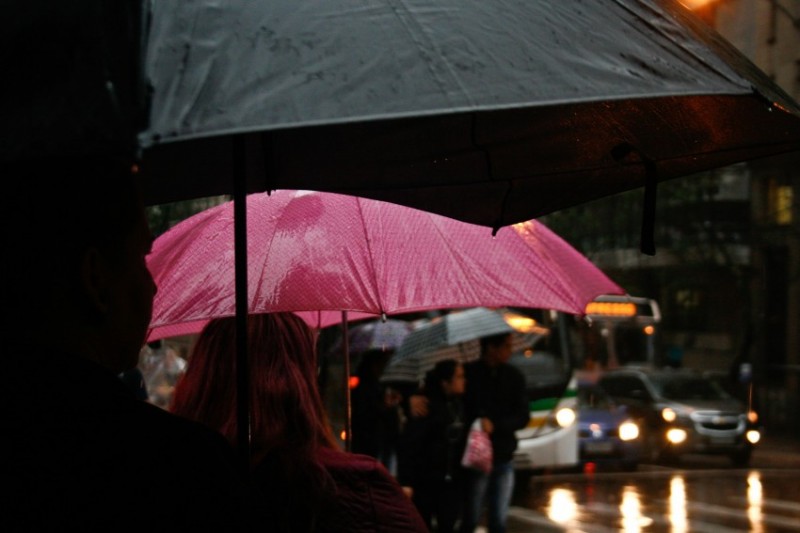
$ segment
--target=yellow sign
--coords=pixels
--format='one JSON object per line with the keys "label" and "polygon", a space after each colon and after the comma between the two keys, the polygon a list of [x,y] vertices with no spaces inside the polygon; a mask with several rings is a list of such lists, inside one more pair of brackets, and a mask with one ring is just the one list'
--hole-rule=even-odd
{"label": "yellow sign", "polygon": [[632,317],[636,315],[637,310],[635,304],[631,302],[591,302],[586,305],[585,313],[588,315],[620,317]]}

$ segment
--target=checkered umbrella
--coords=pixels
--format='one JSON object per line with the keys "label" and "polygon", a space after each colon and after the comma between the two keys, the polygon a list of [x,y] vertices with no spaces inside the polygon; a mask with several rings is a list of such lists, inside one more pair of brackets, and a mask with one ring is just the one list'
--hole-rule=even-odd
{"label": "checkered umbrella", "polygon": [[[405,338],[412,331],[412,324],[407,321],[396,319],[388,319],[384,320],[378,319],[360,323],[349,328],[348,337],[348,351],[350,355],[358,355],[370,350],[393,351],[399,348]],[[339,338],[326,353],[334,356],[342,354],[342,338]]]}
{"label": "checkered umbrella", "polygon": [[543,328],[537,328],[533,331],[520,332],[516,330],[506,321],[502,312],[480,307],[452,313],[433,320],[408,334],[391,359],[381,378],[385,383],[410,382],[419,383],[428,371],[439,361],[449,359],[467,362],[478,359],[480,355],[480,338],[503,333],[512,333],[513,352],[521,352],[530,347],[548,332]]}

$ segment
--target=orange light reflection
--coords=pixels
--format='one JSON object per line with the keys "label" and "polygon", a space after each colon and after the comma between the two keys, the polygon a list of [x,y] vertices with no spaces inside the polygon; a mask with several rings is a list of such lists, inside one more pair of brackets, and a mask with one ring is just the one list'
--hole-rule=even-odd
{"label": "orange light reflection", "polygon": [[572,490],[556,488],[551,491],[549,504],[547,508],[547,515],[549,519],[564,526],[568,525],[576,520],[578,512],[578,508],[574,492]]}
{"label": "orange light reflection", "polygon": [[653,522],[652,518],[646,516],[642,514],[642,506],[639,492],[635,486],[628,485],[623,488],[620,510],[622,517],[622,531],[629,533],[637,533],[650,526]]}
{"label": "orange light reflection", "polygon": [[747,481],[748,485],[747,492],[747,500],[748,502],[747,515],[750,522],[750,531],[754,533],[763,533],[763,515],[762,511],[763,491],[759,473],[757,472],[751,472],[748,476]]}
{"label": "orange light reflection", "polygon": [[681,476],[674,476],[670,482],[669,507],[669,518],[671,525],[671,533],[686,533],[689,531],[687,511],[686,505],[687,501],[686,488],[684,480]]}

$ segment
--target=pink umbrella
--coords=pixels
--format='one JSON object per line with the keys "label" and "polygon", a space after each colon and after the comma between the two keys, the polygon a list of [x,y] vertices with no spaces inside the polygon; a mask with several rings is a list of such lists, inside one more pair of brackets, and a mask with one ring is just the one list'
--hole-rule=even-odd
{"label": "pink umbrella", "polygon": [[[575,249],[536,220],[501,228],[494,237],[488,228],[389,203],[340,194],[285,190],[249,195],[247,203],[248,313],[287,311],[300,312],[309,323],[321,327],[340,322],[345,310],[350,320],[367,316],[400,314],[440,308],[513,306],[552,309],[582,315],[586,304],[601,294],[624,294],[623,290]],[[233,202],[228,202],[187,219],[156,239],[148,263],[159,289],[155,299],[150,339],[165,337],[167,331],[196,332],[212,317],[235,316],[234,233]]]}

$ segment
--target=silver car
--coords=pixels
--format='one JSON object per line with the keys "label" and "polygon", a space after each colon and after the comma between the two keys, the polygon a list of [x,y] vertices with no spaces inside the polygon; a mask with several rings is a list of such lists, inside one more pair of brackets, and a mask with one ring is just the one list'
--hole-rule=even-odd
{"label": "silver car", "polygon": [[705,375],[687,370],[639,368],[624,368],[608,371],[597,382],[617,403],[627,406],[629,413],[637,420],[644,434],[644,445],[643,456],[653,459],[668,460],[675,459],[684,453],[701,454],[727,454],[735,465],[748,465],[755,444],[760,440],[760,433],[756,427],[757,415],[738,400],[725,391],[719,382]]}

